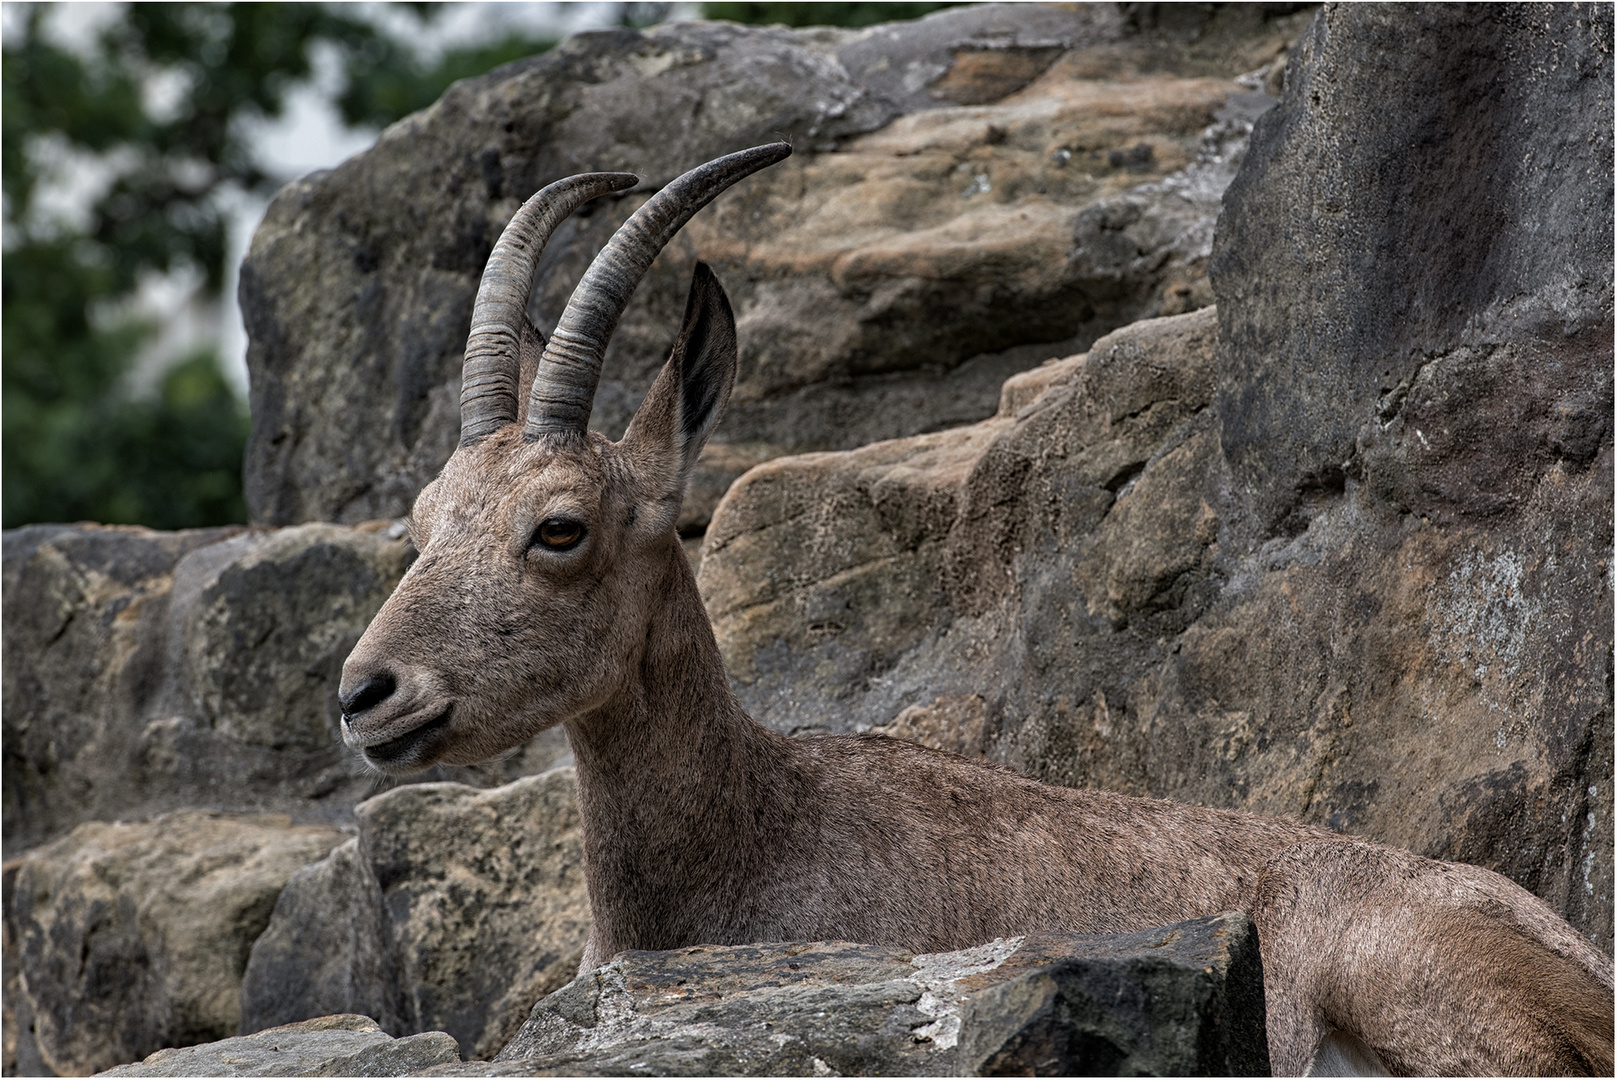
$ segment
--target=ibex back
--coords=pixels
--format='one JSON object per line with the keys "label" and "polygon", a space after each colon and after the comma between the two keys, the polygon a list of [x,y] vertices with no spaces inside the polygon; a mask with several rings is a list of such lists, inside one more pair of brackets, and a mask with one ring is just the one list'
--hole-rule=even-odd
{"label": "ibex back", "polygon": [[767,941],[841,939],[938,952],[1038,930],[1125,932],[1236,908],[1254,915],[1264,962],[1271,1057],[1277,1072],[1358,1068],[1422,1074],[1612,1072],[1612,962],[1533,895],[1490,871],[1417,857],[1286,820],[1043,785],[1006,770],[881,737],[785,738],[753,721],[731,694],[716,642],[674,527],[687,477],[732,390],[737,360],[734,317],[715,275],[699,264],[673,353],[619,443],[586,430],[605,347],[628,298],[656,254],[688,218],[733,182],[790,154],[780,143],[733,154],[679,177],[634,213],[587,271],[548,343],[524,315],[535,262],[553,227],[583,201],[636,183],[630,174],[589,174],[550,185],[519,210],[493,251],[479,292],[464,364],[461,445],[415,503],[410,526],[420,555],[347,661],[341,685],[345,741],[389,774],[485,760],[561,723],[575,752],[593,926],[582,964],[588,970],[621,950]]}

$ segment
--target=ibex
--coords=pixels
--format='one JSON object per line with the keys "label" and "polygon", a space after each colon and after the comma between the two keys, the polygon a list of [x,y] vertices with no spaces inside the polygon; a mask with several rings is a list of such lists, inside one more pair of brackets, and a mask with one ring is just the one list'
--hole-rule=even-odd
{"label": "ibex", "polygon": [[1502,876],[1471,866],[1440,862],[1280,819],[1042,784],[1001,768],[874,735],[785,738],[751,719],[731,693],[714,635],[674,528],[688,474],[727,402],[738,368],[733,311],[713,272],[699,263],[673,351],[620,442],[586,430],[605,348],[633,289],[672,234],[729,185],[791,153],[779,143],[726,156],[679,177],[638,208],[589,267],[547,343],[524,315],[536,259],[554,227],[584,201],[637,183],[632,174],[586,174],[549,185],[518,210],[492,252],[477,297],[464,363],[461,441],[439,476],[418,495],[409,524],[419,556],[345,663],[340,694],[344,741],[387,774],[487,760],[560,723],[575,753],[593,925],[582,962],[587,971],[621,950],[831,938],[941,952],[1036,930],[1120,933],[1233,909],[1250,912],[1260,935],[1271,1059],[1277,1072],[1354,1068],[1418,1074],[1612,1073],[1613,963],[1538,899]]}

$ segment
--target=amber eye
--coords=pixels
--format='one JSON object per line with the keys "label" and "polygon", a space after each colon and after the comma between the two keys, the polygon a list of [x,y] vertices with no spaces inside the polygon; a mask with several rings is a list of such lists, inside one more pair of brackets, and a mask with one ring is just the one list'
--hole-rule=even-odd
{"label": "amber eye", "polygon": [[564,551],[575,547],[583,538],[585,531],[582,523],[572,519],[553,517],[542,522],[535,532],[532,543],[554,551]]}

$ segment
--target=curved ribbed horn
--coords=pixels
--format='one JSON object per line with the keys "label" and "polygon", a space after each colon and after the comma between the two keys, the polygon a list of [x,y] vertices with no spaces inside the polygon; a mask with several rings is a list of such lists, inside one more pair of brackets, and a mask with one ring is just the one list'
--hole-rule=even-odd
{"label": "curved ribbed horn", "polygon": [[488,260],[477,294],[463,365],[461,400],[461,446],[472,444],[517,419],[520,343],[528,295],[538,258],[556,226],[583,203],[604,194],[634,186],[639,178],[629,173],[591,173],[569,177],[546,186],[526,201],[506,226]]}
{"label": "curved ribbed horn", "polygon": [[624,223],[595,259],[576,288],[543,353],[531,392],[524,436],[531,440],[548,435],[580,435],[585,434],[607,345],[632,292],[662,248],[693,215],[731,185],[754,172],[790,156],[791,147],[783,142],[756,147],[722,157],[685,173],[658,192]]}

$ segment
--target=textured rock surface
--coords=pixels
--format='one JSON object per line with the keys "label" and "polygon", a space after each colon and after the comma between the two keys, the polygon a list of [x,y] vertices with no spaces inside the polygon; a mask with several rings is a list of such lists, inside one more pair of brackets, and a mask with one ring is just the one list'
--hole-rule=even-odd
{"label": "textured rock surface", "polygon": [[323,862],[299,871],[281,894],[268,928],[253,947],[241,992],[243,1032],[333,1012],[364,1012],[398,1035],[437,1029],[451,1033],[469,1056],[491,1058],[514,1034],[537,999],[575,977],[590,923],[572,769],[559,769],[484,792],[456,784],[409,785],[369,800],[357,808],[359,835]]}
{"label": "textured rock surface", "polygon": [[[982,751],[1002,740],[1004,698],[1020,688],[1001,666],[1012,643],[1000,633],[1000,609],[1023,592],[1016,571],[1029,566],[1061,591],[1028,602],[1076,607],[1089,647],[1112,652],[1095,660],[1101,670],[1137,644],[1135,634],[1113,641],[1112,620],[1163,618],[1158,559],[1196,570],[1208,538],[1180,531],[1185,519],[1201,516],[1192,474],[1217,449],[1205,408],[1212,397],[1216,315],[1207,310],[1133,325],[1101,340],[1089,353],[1046,365],[1007,384],[1001,415],[971,427],[873,445],[851,452],[774,460],[748,474],[728,495],[705,540],[700,584],[737,691],[756,715],[785,730],[849,730],[868,724],[945,748],[953,732]],[[1128,522],[1159,506],[1166,492],[1171,521]],[[1069,630],[1045,645],[1058,649],[1073,637]],[[958,673],[935,682],[940,665]],[[1042,566],[1045,559],[1062,564],[1065,574]],[[1180,584],[1176,573],[1165,581],[1168,592]]]}
{"label": "textured rock surface", "polygon": [[3,872],[3,907],[0,911],[0,953],[3,957],[3,981],[0,985],[0,1028],[3,1032],[3,1043],[0,1047],[0,1072],[7,1076],[49,1076],[50,1071],[40,1056],[36,1037],[33,1011],[23,992],[17,942],[10,916],[16,873],[20,866],[21,859],[5,861]]}
{"label": "textured rock surface", "polygon": [[444,1032],[424,1033],[396,1040],[385,1033],[368,1017],[350,1014],[328,1016],[194,1047],[161,1050],[136,1064],[121,1066],[103,1075],[126,1076],[414,1076],[434,1066],[459,1060],[456,1042]]}
{"label": "textured rock surface", "polygon": [[[1467,348],[1482,355],[1511,347],[1541,353],[1610,342],[1612,313],[1612,156],[1612,27],[1609,8],[1527,4],[1327,9],[1304,38],[1285,103],[1262,121],[1248,166],[1229,193],[1214,255],[1221,306],[1220,431],[1234,478],[1251,496],[1260,525],[1278,522],[1313,491],[1340,487],[1344,468],[1362,472],[1355,444],[1371,416],[1386,425],[1419,420],[1420,404],[1407,398],[1429,364]],[[1424,514],[1434,502],[1468,517],[1482,517],[1528,499],[1535,477],[1555,459],[1581,470],[1609,434],[1610,400],[1588,384],[1555,385],[1559,365],[1550,362],[1549,385],[1519,406],[1473,418],[1473,427],[1516,426],[1538,456],[1468,457],[1464,475],[1414,460],[1413,482],[1397,501]],[[1428,423],[1433,459],[1444,457],[1446,440],[1469,440],[1471,431]]]}
{"label": "textured rock surface", "polygon": [[[1368,484],[1343,493],[1300,535],[1244,548],[1211,410],[1215,313],[1202,312],[1128,327],[1081,357],[1040,369],[1054,384],[1016,417],[840,454],[781,459],[748,474],[723,503],[707,538],[700,580],[738,691],[754,713],[783,730],[852,730],[865,726],[1006,763],[1041,778],[1291,816],[1501,870],[1544,895],[1600,941],[1609,933],[1609,693],[1602,673],[1608,652],[1610,472],[1550,467],[1518,518],[1437,525],[1383,504]],[[1455,380],[1429,398],[1474,401],[1476,367],[1434,368],[1428,376]],[[1568,376],[1598,381],[1601,357],[1585,354]],[[1530,393],[1519,373],[1505,385]]]}
{"label": "textured rock surface", "polygon": [[231,816],[185,810],[144,824],[85,823],[64,838],[24,855],[16,868],[7,917],[14,935],[21,995],[34,1020],[34,1036],[42,1062],[59,1075],[81,1075],[137,1059],[160,1048],[212,1040],[234,1033],[239,1021],[239,985],[250,947],[266,925],[279,891],[296,868],[322,857],[344,838],[340,831],[324,826],[294,826],[279,816]]}
{"label": "textured rock surface", "polygon": [[589,257],[649,192],[690,166],[748,144],[788,137],[795,157],[744,184],[695,219],[654,268],[625,314],[608,355],[594,425],[617,434],[672,343],[693,259],[714,264],[735,301],[743,351],[740,385],[696,483],[686,529],[699,529],[718,493],[746,466],[789,450],[842,448],[979,419],[990,414],[1002,379],[1134,318],[1207,304],[1205,264],[1219,194],[1232,173],[1251,120],[1270,100],[1255,87],[1307,18],[1237,6],[1159,25],[1109,6],[984,6],[855,33],[694,23],[578,35],[551,52],[453,87],[437,105],[390,128],[366,154],[287,186],[267,212],[242,273],[241,297],[249,334],[254,428],[246,469],[248,501],[255,522],[360,521],[400,514],[451,451],[458,431],[459,367],[476,284],[493,239],[522,198],[556,177],[591,169],[629,169],[644,177],[641,191],[588,206],[557,234],[541,263],[530,311],[542,329],[552,325]]}
{"label": "textured rock surface", "polygon": [[[1609,950],[1612,921],[1611,11],[1570,7],[1401,9],[1329,8],[1290,71],[1283,105],[1259,123],[1247,166],[1228,193],[1212,272],[1219,309],[1131,325],[1073,357],[1010,381],[998,417],[961,430],[764,464],[731,489],[707,532],[700,581],[739,693],[756,714],[782,730],[912,729],[937,746],[968,747],[1042,779],[1285,815],[1500,871],[1544,897]],[[1472,263],[1486,270],[1447,307],[1400,292],[1402,282],[1448,280]],[[1397,202],[1396,221],[1458,231],[1444,243],[1402,243],[1384,215]],[[1484,55],[1496,60],[1498,93],[1477,96],[1469,65]],[[1464,151],[1477,127],[1515,146],[1491,159]],[[1396,198],[1365,195],[1357,177],[1408,177]],[[1452,152],[1435,179],[1404,161],[1435,161],[1437,139]],[[1370,341],[1397,365],[1385,371],[1371,363]]]}
{"label": "textured rock surface", "polygon": [[[399,530],[311,525],[278,531],[204,530],[175,533],[101,526],[33,526],[4,533],[4,838],[9,852],[42,843],[87,820],[139,819],[184,806],[289,813],[299,820],[349,821],[353,804],[375,790],[377,778],[340,745],[336,693],[342,661],[414,556]],[[517,758],[482,770],[445,771],[436,776],[489,784],[545,767],[566,748],[559,731]]]}
{"label": "textured rock surface", "polygon": [[1232,913],[1123,936],[1035,934],[952,953],[921,955],[863,945],[827,943],[690,948],[665,952],[628,952],[544,999],[498,1060],[433,1070],[437,1075],[945,1075],[1268,1074],[1256,934],[1246,916]]}

